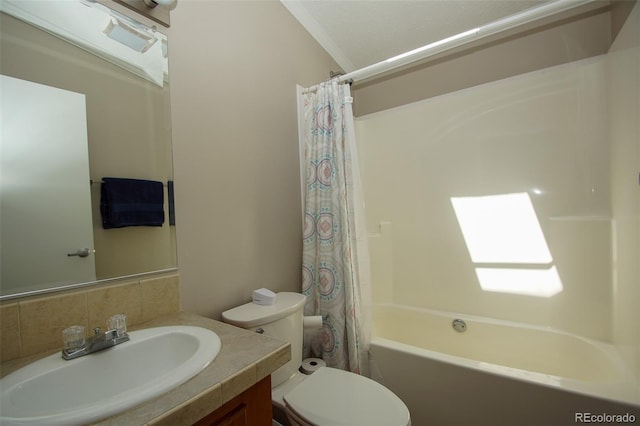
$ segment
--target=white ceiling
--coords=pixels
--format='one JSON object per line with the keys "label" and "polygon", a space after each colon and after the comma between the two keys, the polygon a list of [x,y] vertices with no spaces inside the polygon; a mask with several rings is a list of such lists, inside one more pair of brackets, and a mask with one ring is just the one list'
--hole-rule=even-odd
{"label": "white ceiling", "polygon": [[381,61],[405,52],[482,25],[549,1],[547,0],[349,0],[280,0],[284,5],[347,73]]}

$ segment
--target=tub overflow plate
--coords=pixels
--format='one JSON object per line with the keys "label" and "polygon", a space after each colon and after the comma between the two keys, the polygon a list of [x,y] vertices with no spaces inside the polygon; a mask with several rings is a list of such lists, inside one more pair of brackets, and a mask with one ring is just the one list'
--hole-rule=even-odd
{"label": "tub overflow plate", "polygon": [[459,319],[454,319],[452,322],[452,326],[455,331],[460,332],[465,332],[467,327],[466,323],[463,320]]}

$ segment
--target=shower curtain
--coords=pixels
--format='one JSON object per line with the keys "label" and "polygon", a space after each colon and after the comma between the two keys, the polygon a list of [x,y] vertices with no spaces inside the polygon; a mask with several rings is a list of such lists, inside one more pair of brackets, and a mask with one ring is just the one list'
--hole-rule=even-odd
{"label": "shower curtain", "polygon": [[303,242],[302,290],[307,297],[304,315],[322,315],[324,325],[317,332],[305,333],[304,356],[324,358],[328,366],[368,375],[368,353],[370,336],[371,282],[363,197],[358,167],[350,86],[333,80],[319,85],[317,92],[301,94],[301,161],[305,173],[303,187],[304,221]]}

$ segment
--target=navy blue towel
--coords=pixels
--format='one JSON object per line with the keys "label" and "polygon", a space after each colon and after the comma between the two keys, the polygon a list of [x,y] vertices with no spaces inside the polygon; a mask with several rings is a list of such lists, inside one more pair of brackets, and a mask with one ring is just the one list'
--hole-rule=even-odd
{"label": "navy blue towel", "polygon": [[104,229],[134,226],[162,226],[164,222],[164,205],[163,186],[162,182],[135,179],[113,178],[102,178],[100,207]]}

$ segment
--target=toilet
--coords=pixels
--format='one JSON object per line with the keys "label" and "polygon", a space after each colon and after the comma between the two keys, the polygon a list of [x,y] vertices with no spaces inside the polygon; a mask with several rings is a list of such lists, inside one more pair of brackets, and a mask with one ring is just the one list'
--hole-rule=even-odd
{"label": "toilet", "polygon": [[276,295],[275,303],[271,305],[261,305],[251,302],[223,312],[222,317],[225,322],[239,327],[258,332],[277,339],[290,342],[291,346],[291,360],[272,374],[272,398],[275,411],[283,411],[292,425],[311,426],[352,426],[357,425],[378,426],[410,426],[410,416],[406,405],[392,392],[382,385],[368,378],[349,372],[324,366],[316,369],[310,374],[304,374],[299,370],[302,363],[303,329],[303,310],[306,297],[299,293],[281,292]]}

